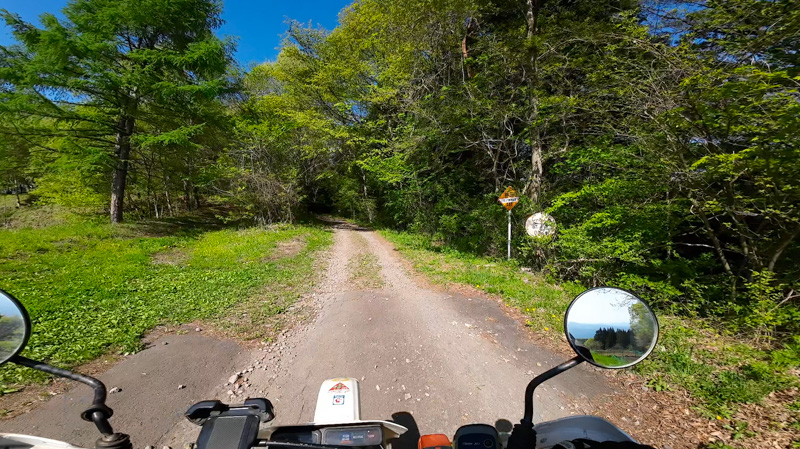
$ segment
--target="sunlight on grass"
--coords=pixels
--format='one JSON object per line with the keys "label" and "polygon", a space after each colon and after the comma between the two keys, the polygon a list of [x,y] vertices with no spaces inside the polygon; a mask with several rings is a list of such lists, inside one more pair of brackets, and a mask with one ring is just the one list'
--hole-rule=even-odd
{"label": "sunlight on grass", "polygon": [[[141,336],[158,324],[175,324],[223,316],[230,309],[271,284],[285,286],[293,280],[302,288],[282,288],[278,296],[259,300],[280,303],[283,309],[312,285],[307,280],[311,271],[314,252],[331,244],[330,231],[304,226],[285,226],[274,229],[219,230],[185,229],[177,235],[158,237],[144,233],[135,225],[115,226],[78,220],[66,225],[37,229],[0,230],[0,287],[16,296],[29,310],[33,324],[33,332],[28,347],[22,355],[64,366],[72,366],[89,361],[111,350],[131,352],[138,350]],[[265,261],[279,243],[302,235],[308,243],[304,249],[286,263],[281,259]],[[25,383],[42,376],[35,371],[7,365],[0,369],[0,383]],[[182,264],[155,263],[153,255],[176,250],[185,254]]]}
{"label": "sunlight on grass", "polygon": [[572,299],[583,289],[579,286],[569,284],[557,286],[548,283],[542,278],[531,273],[522,271],[516,262],[479,257],[445,248],[434,248],[424,236],[381,230],[381,234],[396,245],[399,251],[413,263],[415,268],[429,277],[432,281],[442,284],[454,283],[470,285],[489,294],[500,295],[506,303],[517,308],[527,316],[526,324],[537,332],[563,332],[563,315]]}

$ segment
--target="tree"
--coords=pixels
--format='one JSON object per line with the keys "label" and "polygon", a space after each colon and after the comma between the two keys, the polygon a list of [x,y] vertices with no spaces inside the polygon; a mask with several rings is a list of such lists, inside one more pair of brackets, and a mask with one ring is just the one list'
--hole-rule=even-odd
{"label": "tree", "polygon": [[25,326],[21,316],[6,316],[0,315],[0,359],[5,359],[19,347],[24,337]]}
{"label": "tree", "polygon": [[24,135],[66,139],[84,152],[98,154],[108,168],[111,222],[121,222],[129,167],[133,150],[132,142],[147,124],[159,124],[166,119],[173,121],[182,118],[172,129],[152,128],[153,138],[183,133],[180,129],[198,125],[188,123],[193,103],[213,99],[225,91],[228,84],[227,73],[231,60],[232,44],[218,39],[212,32],[221,25],[221,2],[217,0],[71,0],[63,10],[66,19],[62,22],[50,13],[42,15],[43,28],[37,28],[6,10],[0,10],[0,14],[11,29],[18,44],[0,48],[0,112],[8,112],[20,117],[43,117],[67,125],[52,127],[23,127],[19,132]]}
{"label": "tree", "polygon": [[646,351],[652,343],[656,330],[656,324],[653,319],[651,313],[645,304],[637,301],[629,309],[631,324],[630,330],[632,334],[630,339],[633,344],[635,349],[639,351]]}
{"label": "tree", "polygon": [[20,139],[13,136],[3,136],[0,140],[0,190],[10,189],[15,194],[17,207],[21,207],[20,193],[29,188],[31,178],[28,172],[28,168],[30,160],[30,144]]}

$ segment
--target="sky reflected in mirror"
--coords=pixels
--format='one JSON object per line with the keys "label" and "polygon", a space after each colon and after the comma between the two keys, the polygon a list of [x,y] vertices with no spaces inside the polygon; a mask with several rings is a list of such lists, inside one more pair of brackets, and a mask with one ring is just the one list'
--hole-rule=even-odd
{"label": "sky reflected in mirror", "polygon": [[566,322],[566,333],[573,347],[585,358],[596,365],[611,368],[629,366],[645,358],[651,350],[657,337],[657,322],[655,317],[647,306],[637,297],[626,291],[613,288],[597,288],[584,293],[573,303],[567,313]]}

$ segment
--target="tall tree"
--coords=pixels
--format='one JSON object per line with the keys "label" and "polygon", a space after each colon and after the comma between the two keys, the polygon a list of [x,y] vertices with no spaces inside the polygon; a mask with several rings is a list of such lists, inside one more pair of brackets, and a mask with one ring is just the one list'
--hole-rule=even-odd
{"label": "tall tree", "polygon": [[181,128],[198,126],[187,117],[195,108],[190,107],[191,103],[216,98],[226,87],[233,45],[214,36],[214,30],[221,25],[221,0],[71,0],[64,9],[65,20],[61,21],[51,14],[41,15],[43,28],[37,28],[9,11],[0,9],[0,15],[12,29],[18,45],[0,47],[0,111],[12,112],[21,117],[46,117],[67,126],[23,129],[25,134],[67,138],[84,151],[102,155],[108,167],[110,187],[110,216],[112,222],[121,222],[133,139],[141,133],[142,123],[161,124],[166,119],[176,127],[153,126],[148,129],[159,134],[185,135]]}
{"label": "tall tree", "polygon": [[27,190],[29,187],[30,177],[28,171],[28,167],[30,159],[30,144],[20,139],[15,138],[12,136],[3,136],[0,140],[0,189],[11,189],[16,196],[16,203],[17,207],[21,207],[20,195],[23,189]]}

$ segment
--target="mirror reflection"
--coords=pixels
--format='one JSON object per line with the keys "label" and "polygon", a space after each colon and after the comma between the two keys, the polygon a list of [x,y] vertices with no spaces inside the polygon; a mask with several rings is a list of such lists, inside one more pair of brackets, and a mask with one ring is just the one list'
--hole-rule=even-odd
{"label": "mirror reflection", "polygon": [[595,365],[607,368],[621,368],[633,365],[644,359],[652,350],[657,340],[658,324],[655,316],[651,310],[641,299],[626,291],[614,288],[598,288],[582,293],[570,306],[565,319],[565,330],[570,343],[579,355]]}
{"label": "mirror reflection", "polygon": [[9,295],[4,292],[0,291],[0,363],[4,363],[21,351],[26,342],[28,334],[28,322],[27,315],[21,305]]}

